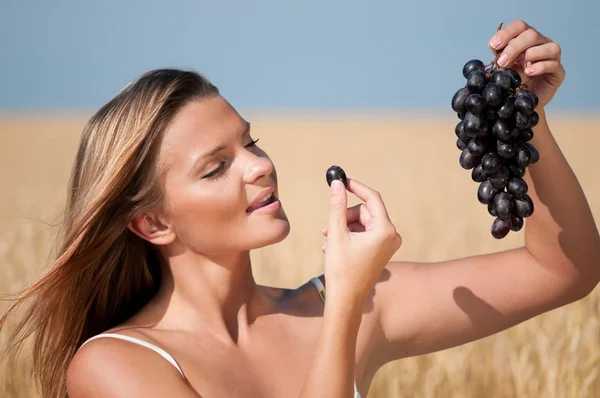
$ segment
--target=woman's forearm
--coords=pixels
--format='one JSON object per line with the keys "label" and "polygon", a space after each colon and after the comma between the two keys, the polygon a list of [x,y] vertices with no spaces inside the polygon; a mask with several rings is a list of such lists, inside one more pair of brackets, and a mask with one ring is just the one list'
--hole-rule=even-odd
{"label": "woman's forearm", "polygon": [[600,238],[590,208],[580,185],[550,131],[546,118],[545,112],[540,110],[540,123],[534,129],[534,137],[531,143],[537,148],[540,154],[539,162],[529,167],[524,178],[529,187],[529,194],[533,200],[535,209],[533,215],[527,219],[525,230],[525,244],[529,253],[554,274],[562,278],[571,285],[573,298],[586,294],[595,287],[600,279]]}
{"label": "woman's forearm", "polygon": [[313,360],[298,398],[349,398],[353,396],[356,342],[362,315],[362,302],[358,300],[344,300],[328,295],[325,307],[323,321]]}

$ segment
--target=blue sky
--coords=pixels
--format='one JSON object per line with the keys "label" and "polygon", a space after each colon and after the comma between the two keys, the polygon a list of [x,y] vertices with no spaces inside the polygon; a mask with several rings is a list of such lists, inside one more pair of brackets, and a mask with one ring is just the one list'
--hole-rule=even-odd
{"label": "blue sky", "polygon": [[234,106],[244,109],[337,111],[342,110],[449,110],[451,96],[464,82],[461,72],[463,64],[470,59],[493,60],[486,43],[500,23],[522,18],[562,45],[567,78],[550,108],[577,111],[600,111],[600,85],[598,77],[600,30],[597,19],[600,12],[600,0],[546,0],[478,2],[463,0],[436,1],[370,0],[310,0],[198,1],[106,0],[100,1],[56,0],[52,1],[0,0],[0,110],[96,110],[130,81],[146,70],[162,67],[192,68],[206,74]]}

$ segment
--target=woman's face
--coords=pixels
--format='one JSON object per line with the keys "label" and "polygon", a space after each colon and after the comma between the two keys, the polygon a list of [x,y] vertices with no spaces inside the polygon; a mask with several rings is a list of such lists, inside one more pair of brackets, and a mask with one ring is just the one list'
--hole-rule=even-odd
{"label": "woman's face", "polygon": [[290,227],[287,217],[280,203],[274,203],[259,210],[248,210],[257,198],[264,196],[266,188],[272,188],[274,197],[278,198],[276,171],[273,164],[264,151],[254,144],[248,124],[222,96],[215,96],[204,100],[193,101],[180,110],[165,133],[161,150],[161,155],[165,161],[164,186],[166,200],[169,207],[168,219],[177,236],[177,240],[190,249],[208,255],[245,251],[282,241],[288,234]]}

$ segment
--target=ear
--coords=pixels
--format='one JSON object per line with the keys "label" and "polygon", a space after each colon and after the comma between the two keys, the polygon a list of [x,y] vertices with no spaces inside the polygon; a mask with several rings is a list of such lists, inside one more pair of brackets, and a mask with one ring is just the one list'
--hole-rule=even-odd
{"label": "ear", "polygon": [[156,245],[166,245],[171,243],[175,240],[176,234],[172,227],[164,220],[163,220],[155,214],[151,213],[140,215],[133,219],[128,225],[128,229],[138,236],[147,241]]}

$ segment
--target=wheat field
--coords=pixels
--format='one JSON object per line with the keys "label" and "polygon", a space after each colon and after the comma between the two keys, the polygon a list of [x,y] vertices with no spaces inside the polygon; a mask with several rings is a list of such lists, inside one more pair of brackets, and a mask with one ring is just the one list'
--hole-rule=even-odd
{"label": "wheat field", "polygon": [[[403,245],[393,260],[436,261],[509,249],[523,244],[523,232],[515,233],[500,241],[493,239],[489,232],[492,219],[476,197],[476,185],[459,165],[454,132],[455,119],[444,114],[413,113],[409,114],[273,114],[250,112],[243,115],[252,123],[253,138],[260,138],[260,145],[271,157],[278,171],[280,198],[291,223],[291,233],[284,242],[252,252],[253,270],[258,283],[291,288],[296,287],[322,272],[321,231],[328,221],[328,188],[324,179],[325,170],[334,163],[344,167],[348,175],[380,191],[393,221],[403,238]],[[575,397],[600,397],[600,291],[599,287],[585,299],[530,320],[506,331],[472,343],[433,354],[389,363],[378,372],[368,394],[368,398],[389,397],[537,397],[552,398]],[[88,115],[5,115],[0,117],[0,294],[16,292],[40,273],[52,254],[53,224],[59,223],[69,175],[82,128]],[[573,114],[550,115],[549,119],[554,135],[579,179],[597,221],[600,217],[600,116]],[[9,370],[20,382],[9,394],[9,398],[37,396],[25,376],[27,357],[26,351],[18,368]],[[6,308],[6,303],[0,303],[0,312]],[[348,205],[359,203],[354,197]]]}

